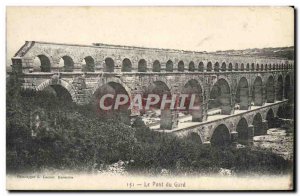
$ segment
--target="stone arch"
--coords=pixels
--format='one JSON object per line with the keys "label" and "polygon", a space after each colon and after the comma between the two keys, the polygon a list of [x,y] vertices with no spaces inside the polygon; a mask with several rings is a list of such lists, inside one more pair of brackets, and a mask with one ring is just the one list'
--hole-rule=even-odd
{"label": "stone arch", "polygon": [[195,70],[195,66],[193,61],[192,60],[189,64],[188,72],[189,71],[190,72],[194,72]]}
{"label": "stone arch", "polygon": [[285,81],[284,92],[284,98],[287,99],[291,99],[291,89],[290,85],[291,87],[290,82],[291,84],[290,80],[290,76],[288,73],[285,77]]}
{"label": "stone arch", "polygon": [[261,64],[261,69],[259,70],[263,71],[264,70],[264,66],[265,65]]}
{"label": "stone arch", "polygon": [[245,118],[241,118],[238,123],[236,129],[237,134],[238,132],[238,143],[244,144],[248,144],[248,142],[250,138],[249,139],[248,128],[248,124],[246,119]]}
{"label": "stone arch", "polygon": [[275,125],[275,119],[274,112],[272,108],[270,108],[267,113],[266,116],[266,118],[268,125],[269,130],[271,128],[277,127]]}
{"label": "stone arch", "polygon": [[238,71],[239,70],[238,65],[238,63],[235,63],[235,69],[233,70]]}
{"label": "stone arch", "polygon": [[245,69],[244,64],[242,62],[240,69],[240,71],[244,71]]}
{"label": "stone arch", "polygon": [[153,63],[153,67],[152,71],[155,72],[160,72],[161,70],[161,65],[159,61],[157,60],[156,59]]}
{"label": "stone arch", "polygon": [[221,66],[221,71],[226,71],[226,63],[224,61]]}
{"label": "stone arch", "polygon": [[250,64],[248,62],[246,66],[246,71],[250,71]]}
{"label": "stone arch", "polygon": [[204,72],[204,66],[203,62],[200,62],[198,66],[198,71],[200,72]]}
{"label": "stone arch", "polygon": [[45,88],[50,87],[56,85],[58,85],[62,87],[67,90],[71,97],[73,102],[77,102],[77,98],[75,89],[72,85],[67,82],[63,80],[58,78],[58,76],[56,77],[51,78],[53,79],[49,79],[45,81],[39,85],[34,89],[37,91],[43,91]]}
{"label": "stone arch", "polygon": [[283,100],[283,79],[282,75],[279,75],[277,81],[277,91],[276,100],[280,100],[279,101]]}
{"label": "stone arch", "polygon": [[244,77],[242,77],[239,81],[237,88],[236,95],[236,103],[239,104],[240,108],[240,110],[247,110],[249,107],[249,85],[247,79]]}
{"label": "stone arch", "polygon": [[263,70],[267,71],[268,70],[268,66],[269,65],[265,64],[265,69]]}
{"label": "stone arch", "polygon": [[259,71],[260,69],[260,67],[258,63],[256,65],[256,71]]}
{"label": "stone arch", "polygon": [[41,54],[36,56],[33,62],[33,70],[36,71],[47,72],[51,72],[51,65],[50,58],[48,56]]}
{"label": "stone arch", "polygon": [[220,67],[218,62],[217,61],[214,65],[214,70],[215,72],[219,72]]}
{"label": "stone arch", "polygon": [[95,94],[96,91],[102,86],[106,84],[111,82],[112,83],[116,83],[121,85],[125,90],[128,93],[130,100],[132,96],[131,93],[131,89],[123,82],[119,78],[113,77],[109,77],[107,78],[99,78],[99,81],[98,79],[97,83],[91,92],[91,94]]}
{"label": "stone arch", "polygon": [[149,108],[146,108],[148,113],[152,113],[157,117],[161,116],[159,121],[161,130],[162,129],[166,129],[170,130],[170,129],[174,128],[174,123],[172,115],[172,111],[170,109],[170,104],[167,104],[163,107],[161,107],[162,99],[163,96],[167,96],[167,100],[171,99],[171,91],[167,84],[164,82],[160,80],[156,80],[151,82],[150,83],[145,90],[145,91],[143,95],[143,100],[148,100],[148,95],[150,94],[154,94],[159,96],[160,98],[159,102],[157,104],[153,105]]}
{"label": "stone arch", "polygon": [[173,72],[173,62],[170,60],[168,60],[166,64],[166,72]]}
{"label": "stone arch", "polygon": [[274,103],[275,99],[275,93],[274,84],[274,80],[273,76],[271,76],[267,79],[266,86],[266,102],[269,103]]}
{"label": "stone arch", "polygon": [[122,66],[121,71],[124,72],[131,72],[132,70],[132,65],[131,61],[127,58],[125,58],[122,62]]}
{"label": "stone arch", "polygon": [[184,72],[185,68],[184,67],[184,62],[183,61],[179,61],[178,64],[178,72]]}
{"label": "stone arch", "polygon": [[69,56],[65,55],[64,57],[63,55],[59,62],[59,67],[62,67],[64,72],[72,72],[74,68],[74,63],[73,59]]}
{"label": "stone arch", "polygon": [[208,105],[208,109],[213,110],[217,109],[221,109],[221,114],[225,114],[227,115],[231,114],[232,109],[231,106],[231,91],[230,86],[226,79],[222,78],[220,78],[213,86],[212,90],[210,92],[210,99]]}
{"label": "stone arch", "polygon": [[228,71],[232,71],[233,69],[232,63],[229,63],[228,70]]}
{"label": "stone arch", "polygon": [[[115,119],[115,120],[123,122],[127,124],[130,124],[130,120],[131,110],[129,109],[131,96],[129,91],[126,90],[125,86],[123,86],[117,79],[116,82],[113,80],[106,80],[108,81],[98,83],[97,86],[98,87],[93,93],[92,100],[92,105],[96,106],[97,107],[93,107],[98,117],[102,119]],[[104,106],[108,107],[112,108],[104,109],[99,106],[103,97],[103,96],[108,95],[106,94],[110,94],[114,96],[104,100]],[[118,103],[118,95],[126,96],[127,98],[127,102],[125,98],[123,98],[119,101],[126,101],[125,103],[120,105],[116,108],[116,103]]]}
{"label": "stone arch", "polygon": [[115,64],[113,59],[109,57],[108,56],[105,60],[104,72],[114,72]]}
{"label": "stone arch", "polygon": [[206,68],[207,72],[211,72],[212,70],[212,64],[213,63],[209,62],[207,64],[207,70]]}
{"label": "stone arch", "polygon": [[138,72],[147,72],[147,63],[145,59],[140,59],[138,63]]}
{"label": "stone arch", "polygon": [[82,71],[85,72],[94,72],[95,70],[95,62],[93,58],[90,56],[88,56],[84,58],[82,62]]}
{"label": "stone arch", "polygon": [[231,143],[230,136],[230,132],[226,125],[224,124],[219,124],[214,130],[210,141],[212,146],[215,147],[222,147],[227,146]]}
{"label": "stone arch", "polygon": [[[185,107],[188,112],[192,115],[192,121],[195,122],[202,122],[203,120],[203,112],[202,108],[203,102],[203,89],[198,81],[194,79],[191,79],[185,84],[182,90],[182,93],[190,95],[185,101]],[[195,109],[189,108],[192,93],[193,94],[195,95],[195,98],[193,106],[195,106],[199,108],[200,109]]]}
{"label": "stone arch", "polygon": [[262,106],[263,104],[263,85],[262,78],[259,76],[257,76],[254,81],[253,86],[252,94],[254,106]]}
{"label": "stone arch", "polygon": [[254,116],[252,124],[254,128],[254,136],[262,135],[266,133],[265,132],[263,125],[262,115],[259,113],[258,113]]}

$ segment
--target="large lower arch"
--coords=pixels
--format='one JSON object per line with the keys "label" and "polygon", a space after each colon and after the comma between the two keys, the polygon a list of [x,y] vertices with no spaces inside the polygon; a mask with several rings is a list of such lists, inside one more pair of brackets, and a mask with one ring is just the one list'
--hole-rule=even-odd
{"label": "large lower arch", "polygon": [[221,114],[223,114],[230,115],[232,111],[231,102],[231,92],[230,87],[228,83],[225,79],[221,78],[215,83],[210,93],[210,99],[208,105],[208,109],[212,110],[215,109],[221,109]]}
{"label": "large lower arch", "polygon": [[170,129],[174,128],[174,123],[173,119],[172,112],[170,109],[170,104],[167,104],[163,107],[161,107],[162,103],[162,99],[165,95],[169,101],[171,98],[171,93],[169,88],[166,83],[165,83],[161,81],[154,81],[149,85],[145,91],[142,99],[147,101],[152,98],[147,97],[151,94],[158,95],[160,99],[155,105],[151,105],[151,107],[147,108],[147,103],[146,101],[143,105],[145,106],[145,110],[144,112],[149,114],[149,113],[156,118],[160,118],[159,120],[160,128],[163,129]]}
{"label": "large lower arch", "polygon": [[217,147],[221,147],[228,146],[230,143],[231,142],[229,129],[224,124],[220,124],[222,125],[217,126],[214,131],[213,133],[210,141],[212,146]]}
{"label": "large lower arch", "polygon": [[178,72],[184,72],[185,68],[184,67],[184,62],[183,61],[179,61],[178,64]]}
{"label": "large lower arch", "polygon": [[247,79],[244,77],[242,78],[241,78],[238,84],[237,90],[236,93],[236,103],[239,104],[240,108],[240,110],[247,110],[249,107],[249,87]]}
{"label": "large lower arch", "polygon": [[263,85],[261,77],[257,76],[255,80],[254,79],[253,88],[252,94],[253,102],[254,106],[262,106],[263,104]]}
{"label": "large lower arch", "polygon": [[141,59],[140,61],[139,59],[138,66],[138,72],[147,72],[147,63],[145,59]]}
{"label": "large lower arch", "polygon": [[170,60],[168,60],[166,64],[166,72],[173,72],[173,62]]}
{"label": "large lower arch", "polygon": [[271,76],[270,76],[267,81],[266,84],[266,102],[269,103],[274,103],[275,99],[275,95],[274,82],[274,78]]}
{"label": "large lower arch", "polygon": [[42,91],[49,86],[59,85],[60,86],[67,90],[68,92],[71,96],[73,102],[76,102],[77,100],[75,89],[72,85],[65,81],[60,79],[54,78],[56,79],[50,79],[45,81],[39,85],[34,89],[37,91]]}
{"label": "large lower arch", "polygon": [[86,56],[88,57],[85,57],[82,63],[82,71],[85,72],[94,72],[95,70],[95,64],[94,59],[90,56]]}
{"label": "large lower arch", "polygon": [[[115,82],[111,81],[104,84],[98,86],[97,90],[93,93],[92,105],[94,105],[96,109],[97,115],[102,119],[112,119],[119,120],[127,124],[130,124],[130,119],[131,111],[129,110],[130,102],[130,92],[128,92],[122,84]],[[120,101],[123,102],[124,100],[124,103],[119,105],[117,108],[116,104]],[[103,96],[107,96],[109,93],[112,97],[106,97],[105,100]],[[119,100],[118,99],[118,95],[123,97]],[[125,95],[129,99],[125,102],[126,98],[124,98]],[[100,106],[102,105],[101,104],[105,106],[105,108]]]}
{"label": "large lower arch", "polygon": [[265,134],[265,131],[263,125],[262,117],[260,113],[257,113],[254,117],[252,125],[253,125],[254,129],[254,136],[256,136]]}
{"label": "large lower arch", "polygon": [[284,97],[285,99],[289,99],[290,101],[291,97],[291,95],[292,91],[291,93],[290,82],[290,76],[288,75],[287,74],[285,78],[284,93]]}
{"label": "large lower arch", "polygon": [[238,143],[244,144],[248,144],[248,142],[250,138],[249,139],[248,128],[248,124],[246,119],[244,118],[240,119],[240,120],[237,125],[236,131],[238,134]]}
{"label": "large lower arch", "polygon": [[74,63],[72,58],[68,56],[64,56],[60,59],[59,66],[60,67],[62,67],[64,72],[72,72],[74,68]]}
{"label": "large lower arch", "polygon": [[280,100],[279,101],[283,100],[283,79],[281,74],[278,78],[277,83],[277,89],[276,100]]}
{"label": "large lower arch", "polygon": [[266,118],[268,125],[269,130],[271,128],[277,127],[276,126],[276,122],[275,121],[273,109],[269,109],[267,113]]}
{"label": "large lower arch", "polygon": [[[187,108],[187,110],[192,116],[192,121],[197,122],[202,122],[203,118],[203,110],[202,106],[203,102],[203,97],[202,90],[201,86],[197,80],[193,79],[191,80],[189,80],[184,86],[183,91],[182,89],[183,94],[188,94],[189,96],[186,100],[185,104],[185,108]],[[195,98],[191,104],[191,98],[193,94]]]}
{"label": "large lower arch", "polygon": [[153,66],[152,71],[155,72],[160,72],[161,70],[161,66],[159,61],[157,60],[156,59],[153,63]]}
{"label": "large lower arch", "polygon": [[114,72],[115,63],[114,63],[113,59],[108,57],[108,58],[105,59],[104,73],[105,72]]}
{"label": "large lower arch", "polygon": [[195,66],[193,61],[192,60],[189,64],[188,71],[190,72],[194,72],[195,70]]}

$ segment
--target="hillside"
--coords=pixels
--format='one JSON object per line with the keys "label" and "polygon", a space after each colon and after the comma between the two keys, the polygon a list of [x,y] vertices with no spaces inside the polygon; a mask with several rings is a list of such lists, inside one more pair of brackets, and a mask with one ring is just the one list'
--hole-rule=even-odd
{"label": "hillside", "polygon": [[258,49],[258,48],[242,50],[232,50],[220,51],[212,52],[211,54],[233,55],[237,55],[256,56],[266,57],[277,58],[284,58],[289,60],[293,60],[294,58],[294,47],[292,46],[290,47],[284,47],[270,48],[266,48]]}

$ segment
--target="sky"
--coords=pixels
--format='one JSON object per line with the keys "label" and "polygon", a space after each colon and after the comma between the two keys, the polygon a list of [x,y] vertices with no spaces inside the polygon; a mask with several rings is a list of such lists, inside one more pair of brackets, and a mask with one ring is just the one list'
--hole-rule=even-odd
{"label": "sky", "polygon": [[7,7],[6,15],[7,23],[7,59],[10,64],[10,59],[26,41],[40,41],[61,43],[84,44],[100,43],[146,47],[163,48],[198,51],[208,51],[255,48],[294,46],[294,12],[293,8],[287,7]]}

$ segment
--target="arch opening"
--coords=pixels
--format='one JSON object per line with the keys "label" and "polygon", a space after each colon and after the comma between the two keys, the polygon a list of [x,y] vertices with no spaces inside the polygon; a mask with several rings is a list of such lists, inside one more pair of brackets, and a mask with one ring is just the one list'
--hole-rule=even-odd
{"label": "arch opening", "polygon": [[274,113],[272,109],[269,109],[266,116],[267,124],[268,122],[268,127],[269,129],[272,128],[276,127],[276,121],[275,123]]}
{"label": "arch opening", "polygon": [[260,113],[258,113],[254,116],[253,123],[252,123],[254,127],[254,136],[263,135],[264,135],[265,131],[263,126],[262,117]]}
{"label": "arch opening", "polygon": [[210,93],[210,97],[208,105],[209,112],[215,113],[218,114],[218,110],[222,110],[220,112],[221,114],[230,115],[232,110],[231,105],[231,96],[230,87],[226,80],[224,79],[219,79],[214,85]]}
{"label": "arch opening", "polygon": [[178,71],[180,72],[184,72],[184,62],[183,61],[179,61],[178,66]]}
{"label": "arch opening", "polygon": [[231,141],[230,140],[230,134],[229,129],[225,126],[227,125],[222,124],[218,126],[217,126],[214,131],[211,138],[211,145],[214,147],[225,147],[229,145]]}
{"label": "arch opening", "polygon": [[68,56],[64,56],[60,59],[59,66],[60,67],[62,67],[64,72],[72,72],[74,68],[74,63],[72,58]]}
{"label": "arch opening", "polygon": [[275,99],[275,95],[274,82],[274,78],[271,76],[270,76],[267,81],[266,86],[266,102],[269,103],[274,103]]}
{"label": "arch opening", "polygon": [[94,59],[90,56],[88,56],[84,58],[82,62],[82,71],[85,72],[94,72],[95,70],[95,66]]}
{"label": "arch opening", "polygon": [[[162,100],[162,96],[166,95],[168,100],[172,99],[171,98],[171,95],[170,90],[166,84],[164,82],[160,81],[154,81],[148,86],[143,95],[143,100],[146,101],[149,99],[148,96],[149,94],[153,94],[157,95],[161,98],[160,99],[157,103],[158,104],[153,105],[146,111],[142,111],[143,116],[146,117],[151,117],[151,122],[155,123],[159,123],[161,129],[169,129],[167,130],[173,129],[176,125],[174,121],[173,120],[172,112],[170,109],[170,104],[165,104],[165,107],[161,108]],[[145,101],[142,105],[146,105]]]}
{"label": "arch opening", "polygon": [[237,125],[236,131],[238,134],[238,143],[244,144],[244,145],[248,144],[249,138],[250,140],[248,133],[248,124],[245,118],[244,118],[240,119],[240,120]]}
{"label": "arch opening", "polygon": [[191,116],[192,114],[192,121],[195,122],[202,122],[203,118],[203,110],[202,106],[203,100],[202,90],[201,86],[197,80],[193,79],[191,80],[190,80],[185,84],[183,89],[182,92],[184,94],[192,95],[193,94],[195,95],[195,99],[193,103],[193,106],[200,108],[198,109],[190,109],[189,107],[191,99],[191,96],[190,96],[186,99],[185,104],[186,112],[188,112]]}
{"label": "arch opening", "polygon": [[281,75],[278,77],[277,86],[277,91],[276,100],[280,100],[279,101],[283,100],[283,79]]}
{"label": "arch opening", "polygon": [[244,77],[242,78],[241,78],[238,84],[237,90],[236,93],[236,104],[238,104],[240,110],[248,110],[249,106],[249,88],[247,79]]}
{"label": "arch opening", "polygon": [[204,66],[203,62],[200,62],[198,66],[198,70],[199,72],[203,72],[204,70]]}
{"label": "arch opening", "polygon": [[221,71],[226,71],[226,63],[224,61],[221,66]]}
{"label": "arch opening", "polygon": [[189,66],[188,71],[190,72],[194,72],[195,70],[195,66],[193,61],[189,63]]}
{"label": "arch opening", "polygon": [[262,106],[263,104],[263,86],[261,77],[257,76],[253,84],[253,89],[252,93],[253,101],[252,99],[253,103],[251,103],[255,106]]}
{"label": "arch opening", "polygon": [[233,69],[232,63],[229,63],[228,70],[228,71],[232,71]]}
{"label": "arch opening", "polygon": [[104,72],[114,72],[115,64],[112,58],[106,58],[105,61]]}
{"label": "arch opening", "polygon": [[[130,119],[131,111],[127,108],[129,108],[130,102],[129,92],[127,92],[125,88],[121,84],[114,82],[109,82],[107,83],[102,85],[95,91],[93,95],[92,106],[95,106],[96,110],[95,111],[98,117],[102,119],[112,119],[119,120],[127,124],[130,124]],[[117,100],[117,95],[123,95],[128,97],[128,101],[125,103],[115,108],[116,104],[116,102],[123,101],[127,101],[123,97],[119,100]],[[104,106],[108,108],[106,109],[100,107],[100,101],[103,101]],[[105,98],[102,97],[106,95],[111,93],[112,97],[108,97],[104,99]]]}
{"label": "arch opening", "polygon": [[214,66],[214,70],[215,72],[219,72],[219,67],[220,67],[218,62],[216,62]]}
{"label": "arch opening", "polygon": [[290,76],[288,75],[286,75],[285,80],[284,95],[285,99],[286,99],[290,100],[292,96],[292,94],[290,86]]}
{"label": "arch opening", "polygon": [[166,67],[166,72],[173,72],[173,63],[170,59],[168,62],[167,60]]}
{"label": "arch opening", "polygon": [[213,63],[209,62],[207,64],[207,72],[211,72],[212,70],[212,64]]}

